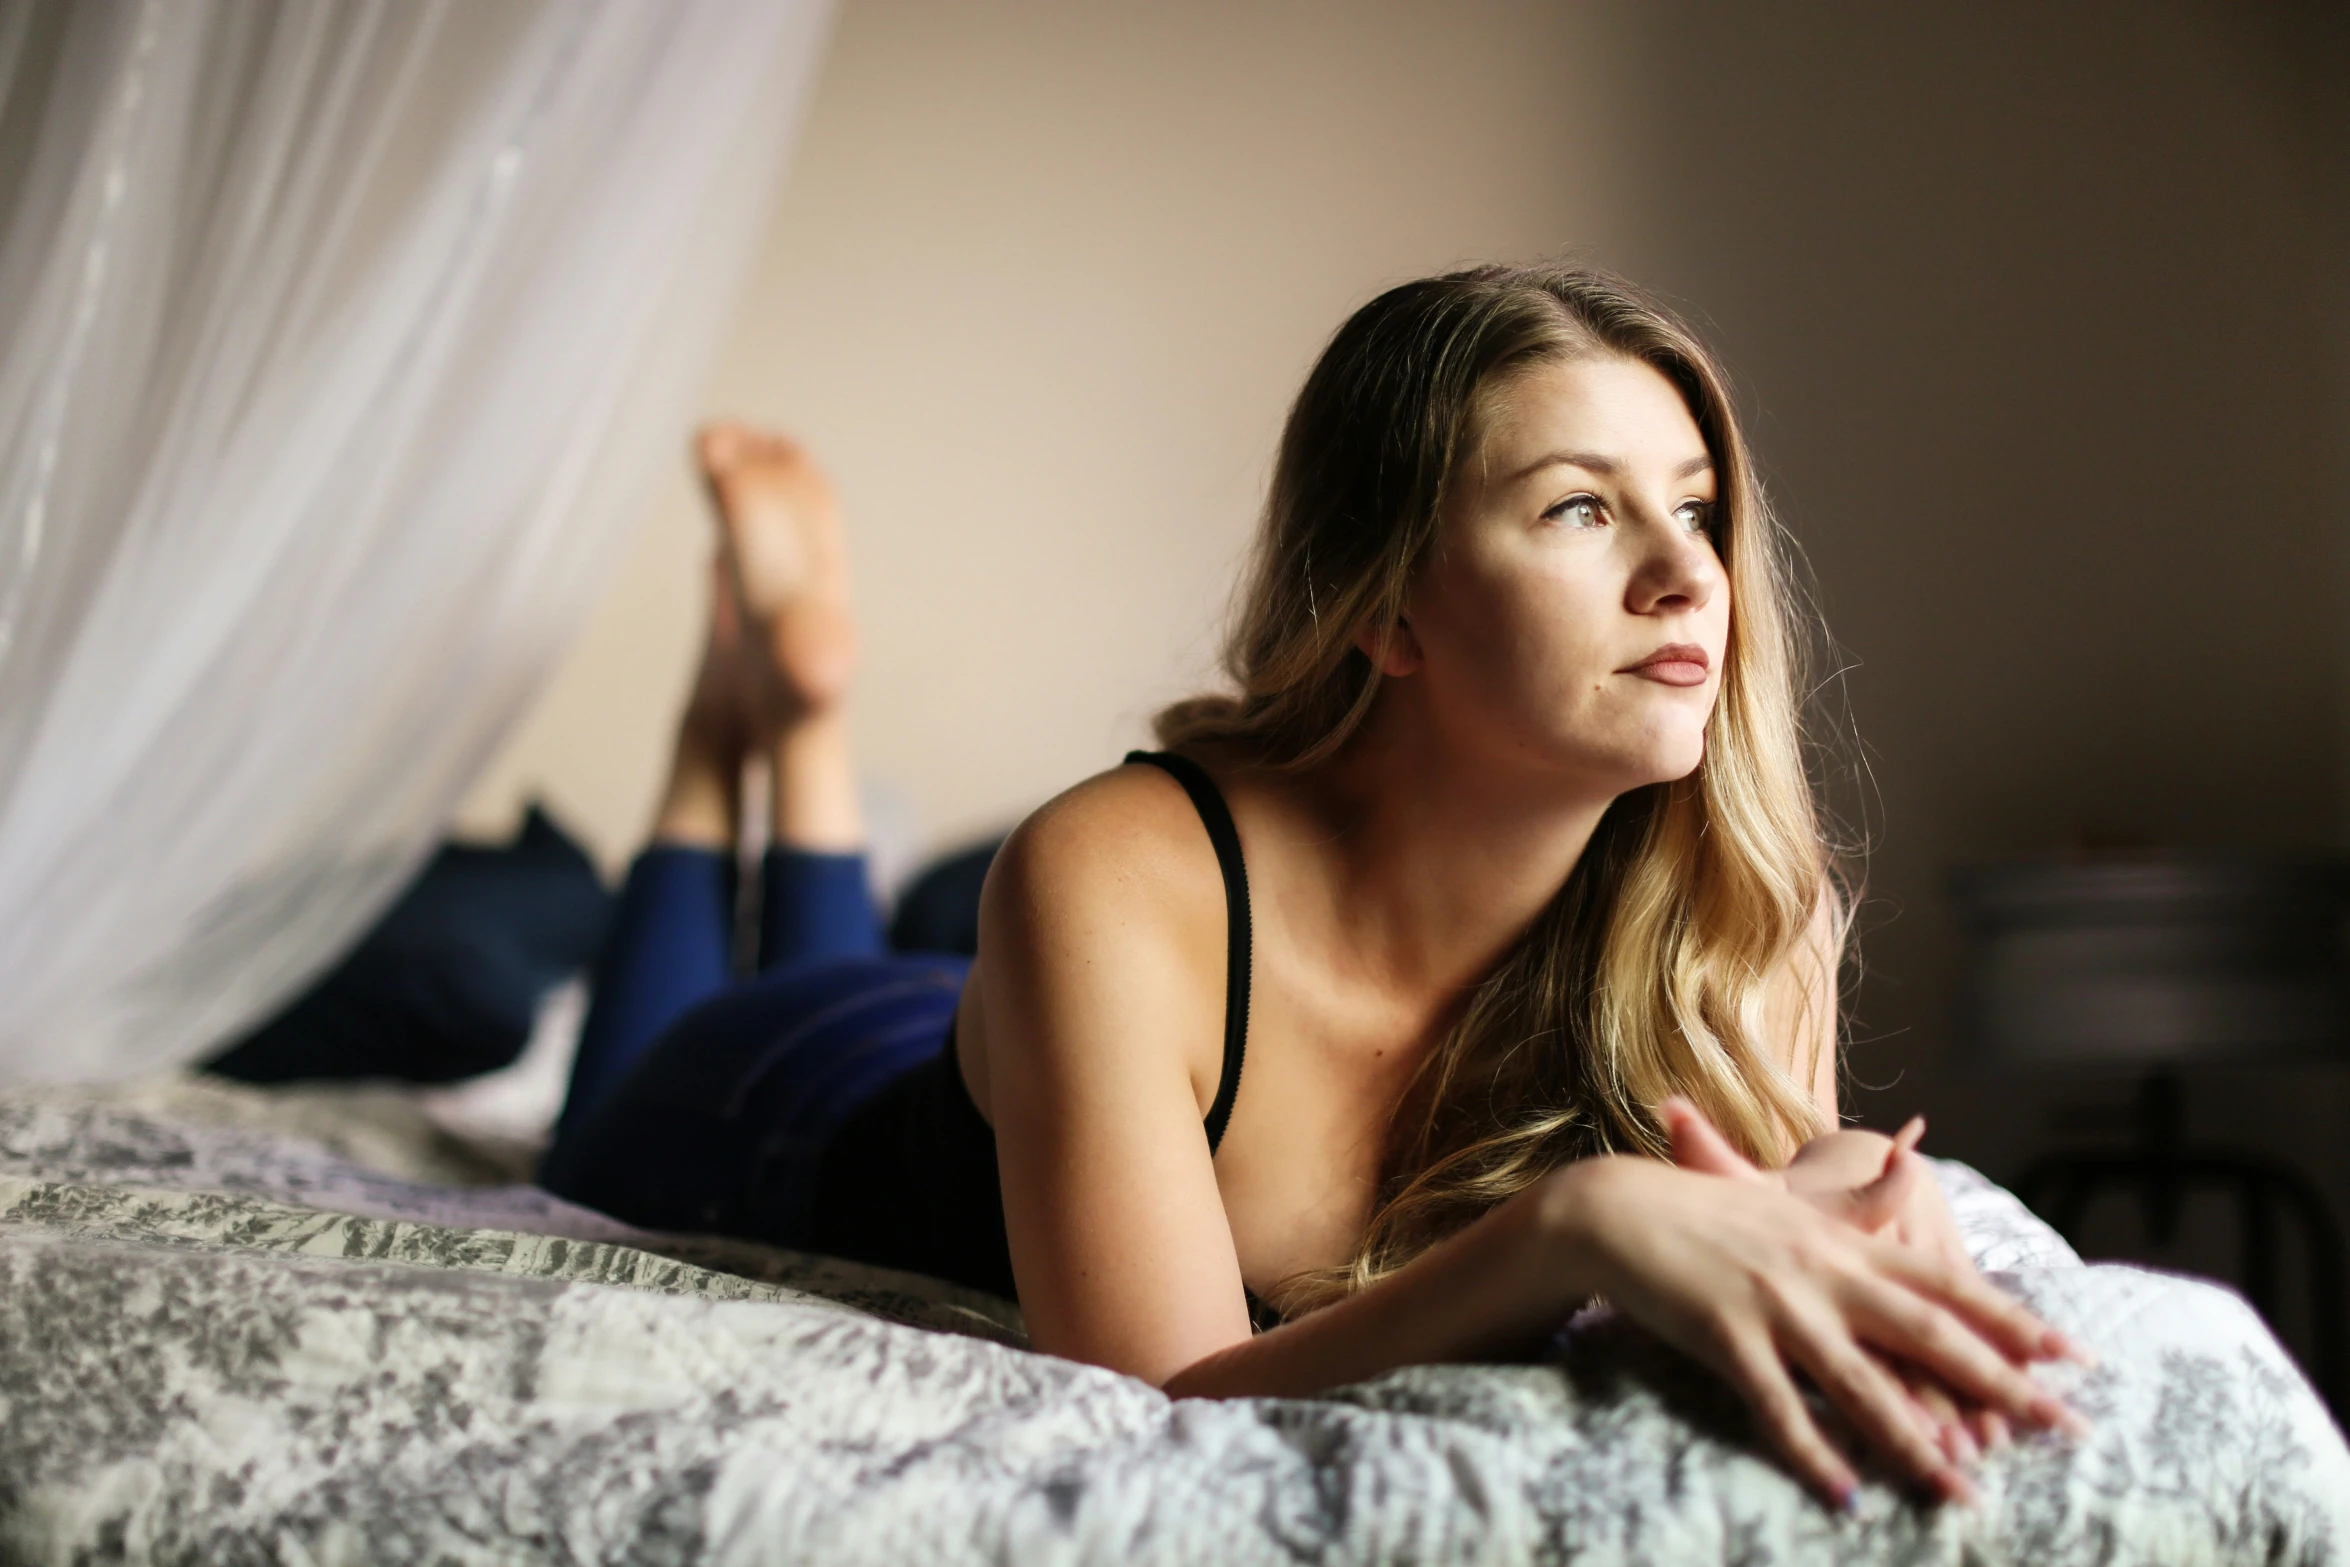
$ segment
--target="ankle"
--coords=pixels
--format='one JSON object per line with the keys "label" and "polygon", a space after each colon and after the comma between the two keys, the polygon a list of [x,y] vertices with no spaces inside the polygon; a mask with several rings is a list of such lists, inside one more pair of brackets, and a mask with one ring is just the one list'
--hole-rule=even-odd
{"label": "ankle", "polygon": [[655,814],[651,837],[656,843],[731,852],[738,844],[741,819],[741,759],[739,754],[728,754],[690,734],[682,736]]}
{"label": "ankle", "polygon": [[833,853],[861,851],[865,845],[865,826],[855,778],[846,712],[835,705],[808,711],[779,730],[769,744],[773,796],[771,837],[778,846]]}

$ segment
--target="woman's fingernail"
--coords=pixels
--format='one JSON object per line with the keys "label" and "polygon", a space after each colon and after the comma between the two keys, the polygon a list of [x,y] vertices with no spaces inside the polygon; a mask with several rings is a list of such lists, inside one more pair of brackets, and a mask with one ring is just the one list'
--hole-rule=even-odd
{"label": "woman's fingernail", "polygon": [[1914,1148],[1922,1139],[1927,1125],[1922,1115],[1913,1115],[1897,1132],[1893,1139],[1895,1145],[1905,1151]]}

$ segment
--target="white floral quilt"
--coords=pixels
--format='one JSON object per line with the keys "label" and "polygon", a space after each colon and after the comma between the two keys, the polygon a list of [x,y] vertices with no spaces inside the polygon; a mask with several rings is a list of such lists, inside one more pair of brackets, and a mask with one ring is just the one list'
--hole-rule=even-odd
{"label": "white floral quilt", "polygon": [[1980,1262],[2104,1359],[2063,1386],[2097,1428],[2079,1443],[2037,1436],[1985,1461],[1975,1508],[1934,1508],[1872,1483],[1851,1515],[1831,1516],[1759,1450],[1736,1402],[1717,1383],[1618,1322],[1579,1327],[1540,1366],[1412,1369],[1313,1400],[1172,1401],[1141,1382],[1024,1351],[1012,1308],[945,1285],[741,1244],[642,1235],[515,1183],[494,1159],[435,1130],[410,1099],[385,1091],[272,1092],[172,1080],[121,1088],[0,1093],[0,1561],[231,1563],[1356,1563],[2350,1563],[2350,1453],[2309,1388],[2247,1306],[2210,1284],[2079,1261],[2007,1195],[1959,1165],[1941,1170]]}

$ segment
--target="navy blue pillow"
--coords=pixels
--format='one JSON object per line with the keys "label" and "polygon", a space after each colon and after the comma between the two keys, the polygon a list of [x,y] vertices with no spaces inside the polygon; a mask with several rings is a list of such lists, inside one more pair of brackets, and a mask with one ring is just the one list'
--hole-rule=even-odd
{"label": "navy blue pillow", "polygon": [[527,1043],[539,1002],[552,987],[594,962],[613,904],[586,853],[535,804],[513,842],[501,847],[445,844],[396,903],[340,965],[274,1017],[206,1064],[211,1072],[248,1082],[377,1077],[440,1084],[510,1065]]}
{"label": "navy blue pillow", "polygon": [[892,949],[902,952],[939,952],[971,956],[977,953],[980,894],[987,871],[1004,840],[997,838],[938,860],[920,874],[899,898],[888,933]]}

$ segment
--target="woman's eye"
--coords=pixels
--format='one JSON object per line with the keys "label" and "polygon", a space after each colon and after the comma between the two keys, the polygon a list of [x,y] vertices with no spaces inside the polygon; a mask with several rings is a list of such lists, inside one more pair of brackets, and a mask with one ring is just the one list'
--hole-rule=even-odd
{"label": "woman's eye", "polygon": [[1559,502],[1542,514],[1546,519],[1569,527],[1587,528],[1599,526],[1604,517],[1595,497],[1588,495],[1576,495]]}
{"label": "woman's eye", "polygon": [[1692,533],[1702,533],[1708,531],[1712,515],[1712,507],[1710,503],[1692,500],[1683,502],[1674,512],[1675,517]]}

